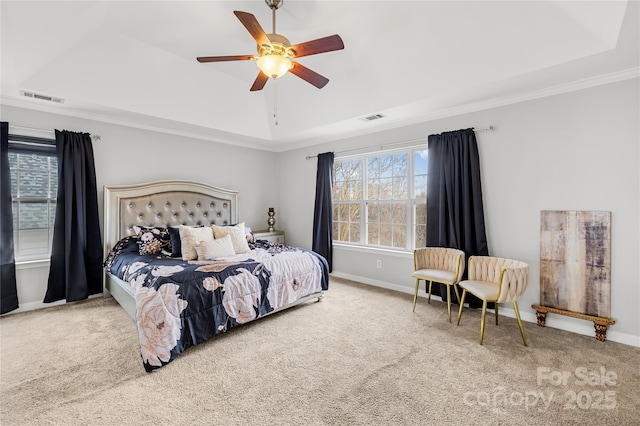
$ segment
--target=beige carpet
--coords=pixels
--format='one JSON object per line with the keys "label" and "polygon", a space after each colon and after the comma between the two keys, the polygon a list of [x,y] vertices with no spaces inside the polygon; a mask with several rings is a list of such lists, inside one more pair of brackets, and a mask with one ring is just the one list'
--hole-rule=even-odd
{"label": "beige carpet", "polygon": [[143,371],[134,324],[112,299],[95,299],[75,304],[6,316],[0,319],[0,424],[5,425],[250,425],[265,424],[328,425],[374,425],[511,424],[640,425],[640,349],[526,323],[525,327],[530,346],[523,347],[515,319],[500,317],[500,326],[488,322],[483,346],[478,345],[480,311],[467,309],[458,328],[446,320],[446,304],[420,299],[415,314],[411,312],[411,296],[332,278],[331,287],[321,303],[312,302],[241,327],[191,349],[169,365],[150,374]]}

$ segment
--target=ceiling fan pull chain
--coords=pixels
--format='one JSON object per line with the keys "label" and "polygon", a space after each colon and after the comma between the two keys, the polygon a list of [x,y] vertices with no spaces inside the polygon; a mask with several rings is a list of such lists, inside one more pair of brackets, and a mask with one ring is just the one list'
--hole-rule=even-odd
{"label": "ceiling fan pull chain", "polygon": [[274,79],[274,115],[275,123],[276,127],[278,125],[277,112],[277,79]]}

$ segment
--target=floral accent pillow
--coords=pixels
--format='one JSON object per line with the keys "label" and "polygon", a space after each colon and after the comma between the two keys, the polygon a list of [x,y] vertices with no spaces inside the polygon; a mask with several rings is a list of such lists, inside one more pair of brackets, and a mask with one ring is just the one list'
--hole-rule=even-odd
{"label": "floral accent pillow", "polygon": [[245,226],[245,234],[247,242],[247,243],[251,243],[255,242],[255,237],[251,228],[247,226]]}
{"label": "floral accent pillow", "polygon": [[171,239],[168,230],[164,228],[145,226],[133,226],[134,231],[137,235],[139,251],[139,255],[159,255],[157,254],[171,255]]}
{"label": "floral accent pillow", "polygon": [[103,266],[110,269],[114,261],[116,256],[123,253],[133,253],[138,252],[137,236],[131,235],[125,237],[117,242],[108,254],[104,262]]}

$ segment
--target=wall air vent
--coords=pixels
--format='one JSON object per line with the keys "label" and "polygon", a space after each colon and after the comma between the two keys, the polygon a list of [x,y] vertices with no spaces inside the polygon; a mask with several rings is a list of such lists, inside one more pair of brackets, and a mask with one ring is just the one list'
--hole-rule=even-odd
{"label": "wall air vent", "polygon": [[21,91],[21,95],[25,97],[50,102],[62,104],[65,101],[62,98],[45,95],[33,92],[26,91],[22,90],[24,91]]}
{"label": "wall air vent", "polygon": [[361,120],[368,122],[380,119],[386,117],[382,114],[377,113],[379,114],[374,114],[369,116],[363,117],[362,116]]}

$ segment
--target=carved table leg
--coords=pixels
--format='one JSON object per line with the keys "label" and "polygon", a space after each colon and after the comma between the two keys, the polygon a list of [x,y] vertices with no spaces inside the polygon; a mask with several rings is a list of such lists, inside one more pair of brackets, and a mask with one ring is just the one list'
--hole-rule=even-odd
{"label": "carved table leg", "polygon": [[604,341],[606,340],[607,326],[606,324],[599,324],[594,322],[595,331],[596,335],[596,339],[600,341]]}
{"label": "carved table leg", "polygon": [[537,310],[536,314],[537,320],[537,325],[541,327],[545,327],[546,323],[546,312],[538,312]]}

